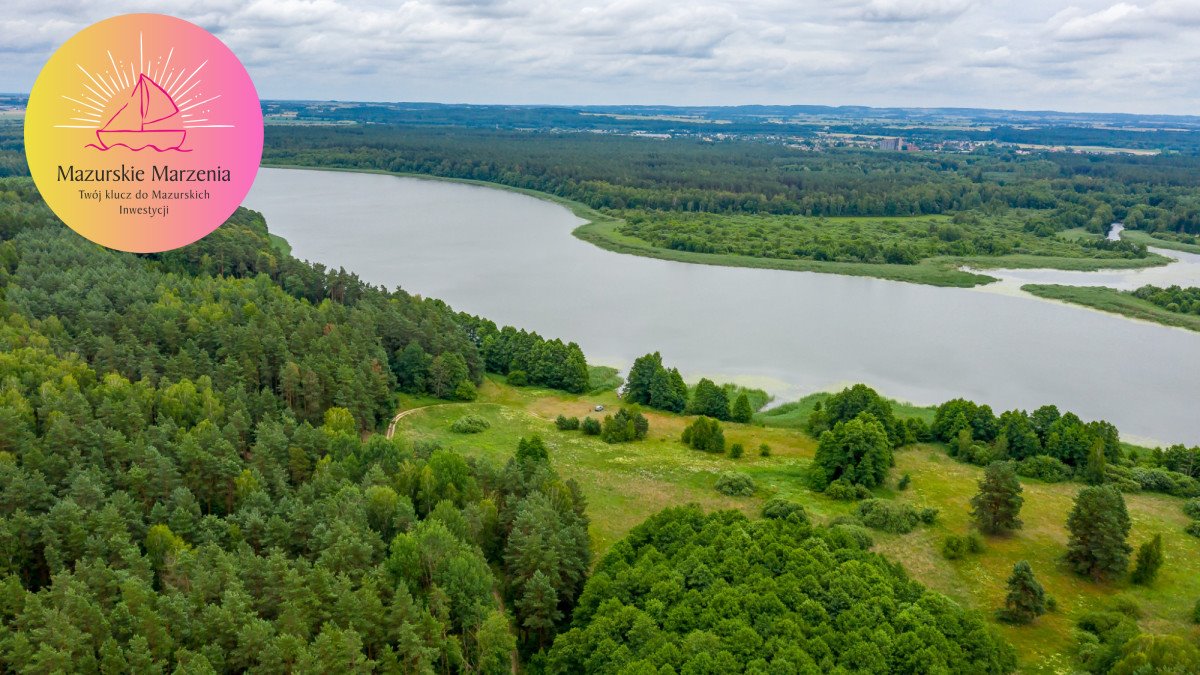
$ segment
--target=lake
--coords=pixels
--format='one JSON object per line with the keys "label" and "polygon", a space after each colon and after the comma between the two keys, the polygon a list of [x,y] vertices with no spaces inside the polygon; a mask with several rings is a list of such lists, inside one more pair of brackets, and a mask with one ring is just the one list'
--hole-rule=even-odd
{"label": "lake", "polygon": [[[840,275],[688,264],[612,253],[577,239],[570,232],[583,222],[562,206],[509,191],[451,182],[370,174],[263,168],[244,204],[265,214],[271,232],[287,238],[298,257],[357,272],[365,280],[445,300],[455,308],[580,344],[592,363],[626,366],[643,353],[658,350],[690,380],[704,376],[762,387],[782,400],[865,381],[886,395],[920,404],[934,404],[959,396],[990,404],[998,411],[1053,403],[1086,419],[1107,419],[1118,426],[1127,440],[1200,444],[1200,334],[1036,299],[1016,293],[943,288]],[[1037,272],[1039,279],[1061,279],[1062,272]]]}

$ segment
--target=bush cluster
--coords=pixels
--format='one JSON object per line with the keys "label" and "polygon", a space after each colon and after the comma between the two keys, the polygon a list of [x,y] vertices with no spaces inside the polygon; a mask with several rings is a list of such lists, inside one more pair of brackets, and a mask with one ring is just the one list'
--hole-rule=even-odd
{"label": "bush cluster", "polygon": [[961,558],[968,554],[976,554],[980,553],[984,550],[983,539],[976,533],[972,532],[966,535],[947,535],[943,542],[942,553],[945,558],[951,560],[956,560]]}
{"label": "bush cluster", "polygon": [[861,502],[857,507],[856,515],[865,526],[890,533],[901,534],[912,532],[920,523],[931,524],[936,521],[938,510],[934,508],[917,508],[909,504],[879,499],[869,499]]}
{"label": "bush cluster", "polygon": [[750,496],[754,494],[755,486],[753,479],[749,476],[745,474],[733,472],[726,472],[719,477],[715,485],[715,489],[722,494],[729,496]]}
{"label": "bush cluster", "polygon": [[468,414],[457,419],[450,425],[450,430],[456,433],[469,434],[480,433],[490,428],[490,424],[485,418],[472,414]]}
{"label": "bush cluster", "polygon": [[871,498],[871,491],[862,485],[856,485],[851,483],[845,479],[839,479],[830,483],[823,492],[827,496],[831,498],[843,501],[854,501]]}
{"label": "bush cluster", "polygon": [[692,448],[706,452],[723,453],[725,449],[725,439],[720,424],[716,420],[701,416],[684,429],[682,436],[682,442]]}

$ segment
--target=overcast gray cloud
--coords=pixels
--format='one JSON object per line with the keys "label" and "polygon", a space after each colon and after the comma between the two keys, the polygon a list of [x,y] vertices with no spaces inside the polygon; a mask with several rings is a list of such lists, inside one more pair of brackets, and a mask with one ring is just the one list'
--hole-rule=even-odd
{"label": "overcast gray cloud", "polygon": [[85,25],[121,12],[154,11],[176,15],[204,26],[226,42],[245,62],[264,98],[583,104],[617,103],[719,104],[779,103],[989,107],[1200,114],[1200,0],[861,0],[404,0],[171,0],[153,4],[114,0],[102,4],[75,0],[8,0],[0,14],[0,91],[27,91],[52,50]]}

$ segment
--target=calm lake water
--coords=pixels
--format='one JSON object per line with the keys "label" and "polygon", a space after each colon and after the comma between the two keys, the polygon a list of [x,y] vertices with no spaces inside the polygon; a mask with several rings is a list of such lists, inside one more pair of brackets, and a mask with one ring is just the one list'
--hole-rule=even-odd
{"label": "calm lake water", "polygon": [[[569,232],[583,222],[562,206],[511,192],[463,184],[369,174],[263,169],[244,204],[265,214],[271,231],[288,239],[296,256],[353,270],[368,281],[446,300],[455,308],[580,343],[591,362],[625,366],[644,352],[658,350],[689,379],[705,376],[762,386],[782,400],[863,381],[891,397],[931,405],[960,395],[1004,409],[1054,403],[1087,419],[1106,419],[1118,425],[1126,439],[1200,444],[1200,335],[1010,293],[942,288],[839,275],[684,264],[608,252],[574,238]],[[1047,282],[1072,283],[1056,271]]]}

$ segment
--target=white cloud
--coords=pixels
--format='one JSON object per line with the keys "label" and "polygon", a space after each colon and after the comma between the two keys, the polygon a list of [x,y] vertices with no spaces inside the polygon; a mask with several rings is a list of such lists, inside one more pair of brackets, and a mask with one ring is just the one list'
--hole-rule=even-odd
{"label": "white cloud", "polygon": [[1068,9],[1058,15],[1063,20],[1054,33],[1063,40],[1088,40],[1137,37],[1151,32],[1153,27],[1149,24],[1143,21],[1147,13],[1145,9],[1136,5],[1122,2],[1092,13],[1084,13],[1075,8]]}
{"label": "white cloud", "polygon": [[[263,97],[534,103],[668,103],[691,104],[790,103],[1048,108],[1193,113],[1200,107],[1200,82],[1186,65],[1200,60],[1200,0],[758,0],[269,0],[161,0],[153,9],[196,22],[217,34],[245,61]],[[26,91],[54,47],[87,24],[117,13],[147,10],[136,0],[111,0],[103,6],[78,0],[8,0],[0,20],[0,91]]]}

